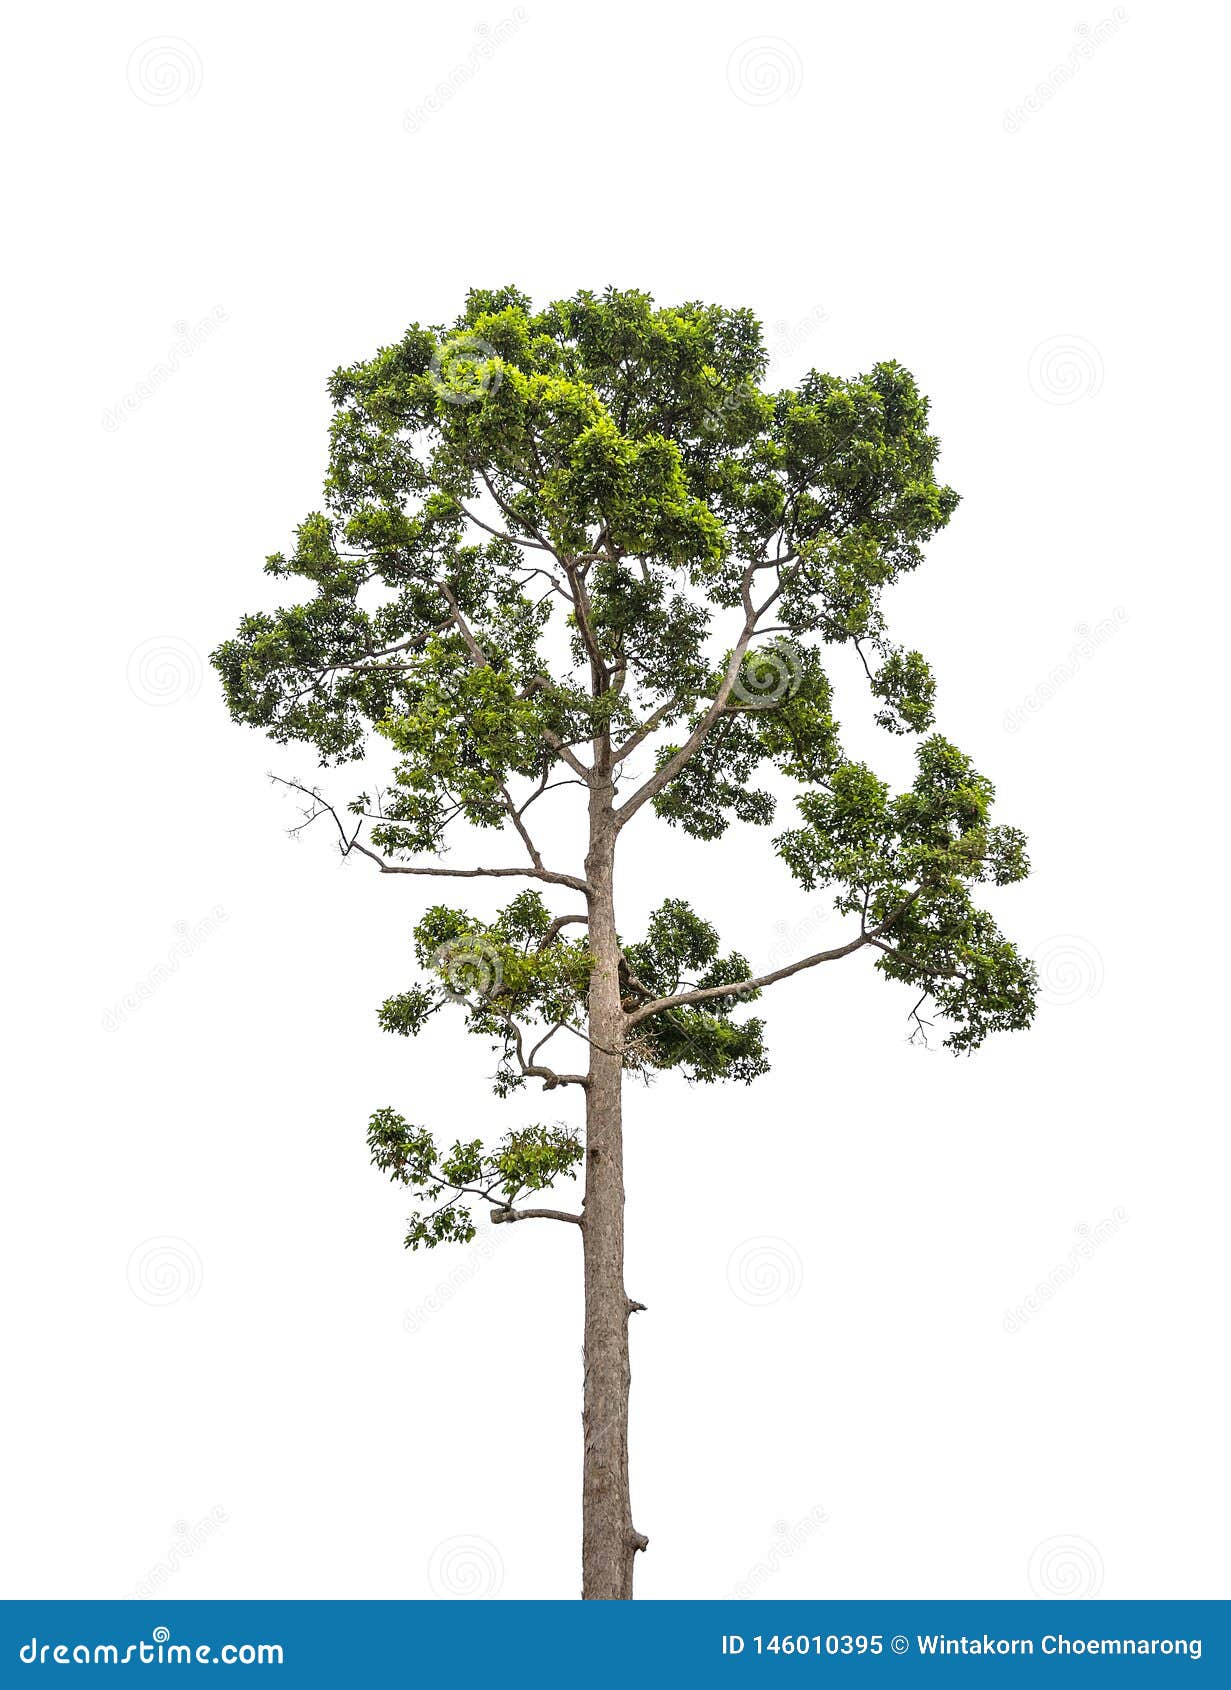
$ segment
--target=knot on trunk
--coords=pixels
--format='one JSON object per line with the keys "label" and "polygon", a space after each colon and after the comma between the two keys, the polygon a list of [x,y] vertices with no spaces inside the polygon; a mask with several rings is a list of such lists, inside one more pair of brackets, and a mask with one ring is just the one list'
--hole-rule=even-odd
{"label": "knot on trunk", "polygon": [[649,1538],[644,1534],[634,1530],[630,1535],[630,1540],[634,1552],[648,1550]]}

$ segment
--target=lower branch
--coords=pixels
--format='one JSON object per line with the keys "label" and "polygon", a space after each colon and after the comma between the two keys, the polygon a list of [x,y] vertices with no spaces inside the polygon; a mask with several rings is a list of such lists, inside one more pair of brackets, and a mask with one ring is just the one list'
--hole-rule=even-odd
{"label": "lower branch", "polygon": [[508,1224],[530,1219],[550,1219],[582,1226],[582,1216],[569,1212],[545,1208],[531,1208],[515,1209],[511,1207],[496,1207],[490,1213],[491,1224]]}

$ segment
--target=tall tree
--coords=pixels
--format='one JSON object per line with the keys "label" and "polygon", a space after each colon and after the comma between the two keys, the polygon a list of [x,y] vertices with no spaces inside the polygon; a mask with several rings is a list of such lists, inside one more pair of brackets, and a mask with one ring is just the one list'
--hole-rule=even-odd
{"label": "tall tree", "polygon": [[[469,1031],[497,1051],[496,1093],[574,1088],[584,1097],[584,1126],[526,1123],[496,1142],[444,1142],[390,1106],[373,1113],[367,1136],[375,1165],[420,1195],[405,1241],[411,1249],[469,1240],[485,1204],[493,1222],[551,1221],[580,1229],[584,1266],[583,1596],[630,1598],[635,1554],[648,1542],[632,1523],[628,1474],[629,1318],[640,1306],[624,1289],[623,1078],[673,1068],[694,1081],[752,1080],[767,1069],[762,1021],[746,1010],[774,982],[866,950],[883,976],[913,987],[916,1034],[930,999],[958,1052],[1032,1019],[1035,973],[970,895],[977,884],[1015,882],[1028,872],[1022,833],[990,821],[993,786],[932,724],[934,682],[925,658],[890,641],[880,602],[886,587],[919,564],[923,543],[949,520],[958,496],[937,480],[927,404],[907,370],[890,361],[850,381],[811,371],[792,389],[763,391],[767,358],[754,314],[695,303],[660,309],[641,291],[584,292],[537,312],[519,290],[473,290],[453,328],[414,326],[370,360],[336,371],[325,506],[299,524],[293,551],[268,558],[267,573],[307,584],[302,603],[249,615],[213,656],[232,716],[281,742],[309,742],[325,766],[348,763],[384,741],[386,781],[344,801],[296,779],[305,819],[336,826],[340,849],[389,875],[528,880],[492,921],[437,903],[414,929],[421,978],[382,1005],[383,1027],[415,1036],[449,1003],[461,1004]],[[772,847],[801,886],[829,888],[851,931],[844,942],[764,972],[721,946],[717,930],[682,897],[666,896],[636,939],[617,920],[615,864],[625,829],[650,818],[712,843],[736,822],[769,827],[784,788],[795,807]],[[842,750],[829,675],[830,647],[857,654],[884,730],[919,735],[914,782],[900,793]],[[585,860],[549,862],[538,843],[543,812],[584,804]],[[486,867],[443,861],[458,832],[506,836],[515,856]],[[584,1164],[584,1197],[578,1209],[545,1205],[540,1196]]]}

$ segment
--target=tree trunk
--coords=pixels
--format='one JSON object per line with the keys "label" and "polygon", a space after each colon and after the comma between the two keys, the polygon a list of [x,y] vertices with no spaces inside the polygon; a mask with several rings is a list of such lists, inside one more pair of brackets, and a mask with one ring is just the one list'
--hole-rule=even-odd
{"label": "tree trunk", "polygon": [[609,784],[592,789],[587,878],[593,890],[589,898],[589,941],[594,960],[589,991],[590,1060],[586,1115],[586,1184],[582,1224],[584,1259],[584,1345],[582,1589],[583,1599],[631,1599],[634,1555],[648,1543],[632,1523],[628,1467],[628,1408],[630,1377],[628,1319],[634,1308],[623,1287],[624,1203],[621,1103],[623,1025],[613,895],[614,826],[612,816],[613,789]]}

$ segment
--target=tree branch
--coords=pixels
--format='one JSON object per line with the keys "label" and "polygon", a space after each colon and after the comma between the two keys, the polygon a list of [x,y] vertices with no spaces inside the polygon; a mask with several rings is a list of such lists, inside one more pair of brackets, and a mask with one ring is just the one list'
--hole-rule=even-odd
{"label": "tree branch", "polygon": [[578,626],[589,657],[591,669],[593,695],[598,698],[610,683],[611,676],[608,666],[602,656],[592,622],[590,601],[581,575],[571,562],[566,561],[564,566]]}
{"label": "tree branch", "polygon": [[671,1008],[737,995],[762,988],[804,970],[828,961],[840,959],[874,943],[914,902],[924,889],[922,883],[910,896],[873,929],[862,932],[846,944],[803,958],[764,975],[729,984],[697,989],[649,1002],[627,1016],[626,1027],[630,1028],[653,1015]]}
{"label": "tree branch", "polygon": [[[546,1091],[565,1085],[574,1084],[586,1089],[589,1085],[589,1075],[575,1074],[562,1074],[533,1060],[534,1056],[547,1039],[540,1040],[531,1053],[530,1060],[526,1058],[521,1028],[510,1012],[493,1005],[493,1012],[501,1017],[512,1035],[513,1043],[513,1053],[524,1076],[542,1079]],[[565,1024],[559,1024],[548,1033],[549,1038]]]}
{"label": "tree branch", "polygon": [[493,1205],[489,1218],[493,1224],[497,1224],[535,1218],[550,1218],[582,1225],[582,1217],[568,1212],[543,1208],[515,1209],[507,1198],[493,1196],[492,1191],[500,1182],[496,1178],[489,1187],[475,1187],[463,1184],[459,1185],[432,1170],[431,1176],[433,1184],[452,1190],[454,1194],[428,1214],[428,1219],[457,1203],[464,1196],[478,1197]]}
{"label": "tree branch", "polygon": [[673,713],[683,707],[682,699],[675,697],[656,708],[641,726],[611,755],[614,763],[623,762],[651,736]]}
{"label": "tree branch", "polygon": [[493,536],[506,541],[520,548],[525,547],[547,551],[553,555],[551,548],[542,541],[513,535],[492,526],[477,516],[459,501],[460,507],[467,519]]}
{"label": "tree branch", "polygon": [[537,948],[541,952],[547,949],[565,926],[576,923],[588,924],[589,918],[587,914],[571,914],[554,918],[548,928],[546,933]]}
{"label": "tree branch", "polygon": [[741,596],[745,611],[745,623],[727,666],[723,680],[715,697],[686,742],[667,763],[646,781],[614,814],[617,831],[623,828],[642,806],[665,788],[691,759],[725,709],[743,663],[743,659],[760,618],[782,592],[780,585],[758,609],[752,604],[751,587],[756,570],[765,565],[751,565],[745,569],[741,584]]}
{"label": "tree branch", "polygon": [[501,877],[535,878],[552,884],[565,885],[586,895],[591,891],[588,883],[581,878],[541,867],[453,868],[435,865],[408,865],[389,862],[385,857],[359,841],[357,828],[353,834],[348,833],[336,809],[318,790],[307,788],[301,783],[271,774],[269,778],[276,784],[282,784],[312,800],[318,809],[306,816],[303,826],[307,826],[326,813],[332,816],[339,833],[341,853],[346,858],[353,850],[375,862],[382,873],[454,878]]}
{"label": "tree branch", "polygon": [[582,1216],[574,1213],[545,1208],[533,1208],[517,1209],[497,1206],[491,1211],[489,1218],[492,1224],[507,1224],[530,1219],[549,1219],[574,1224],[579,1226],[583,1224]]}

